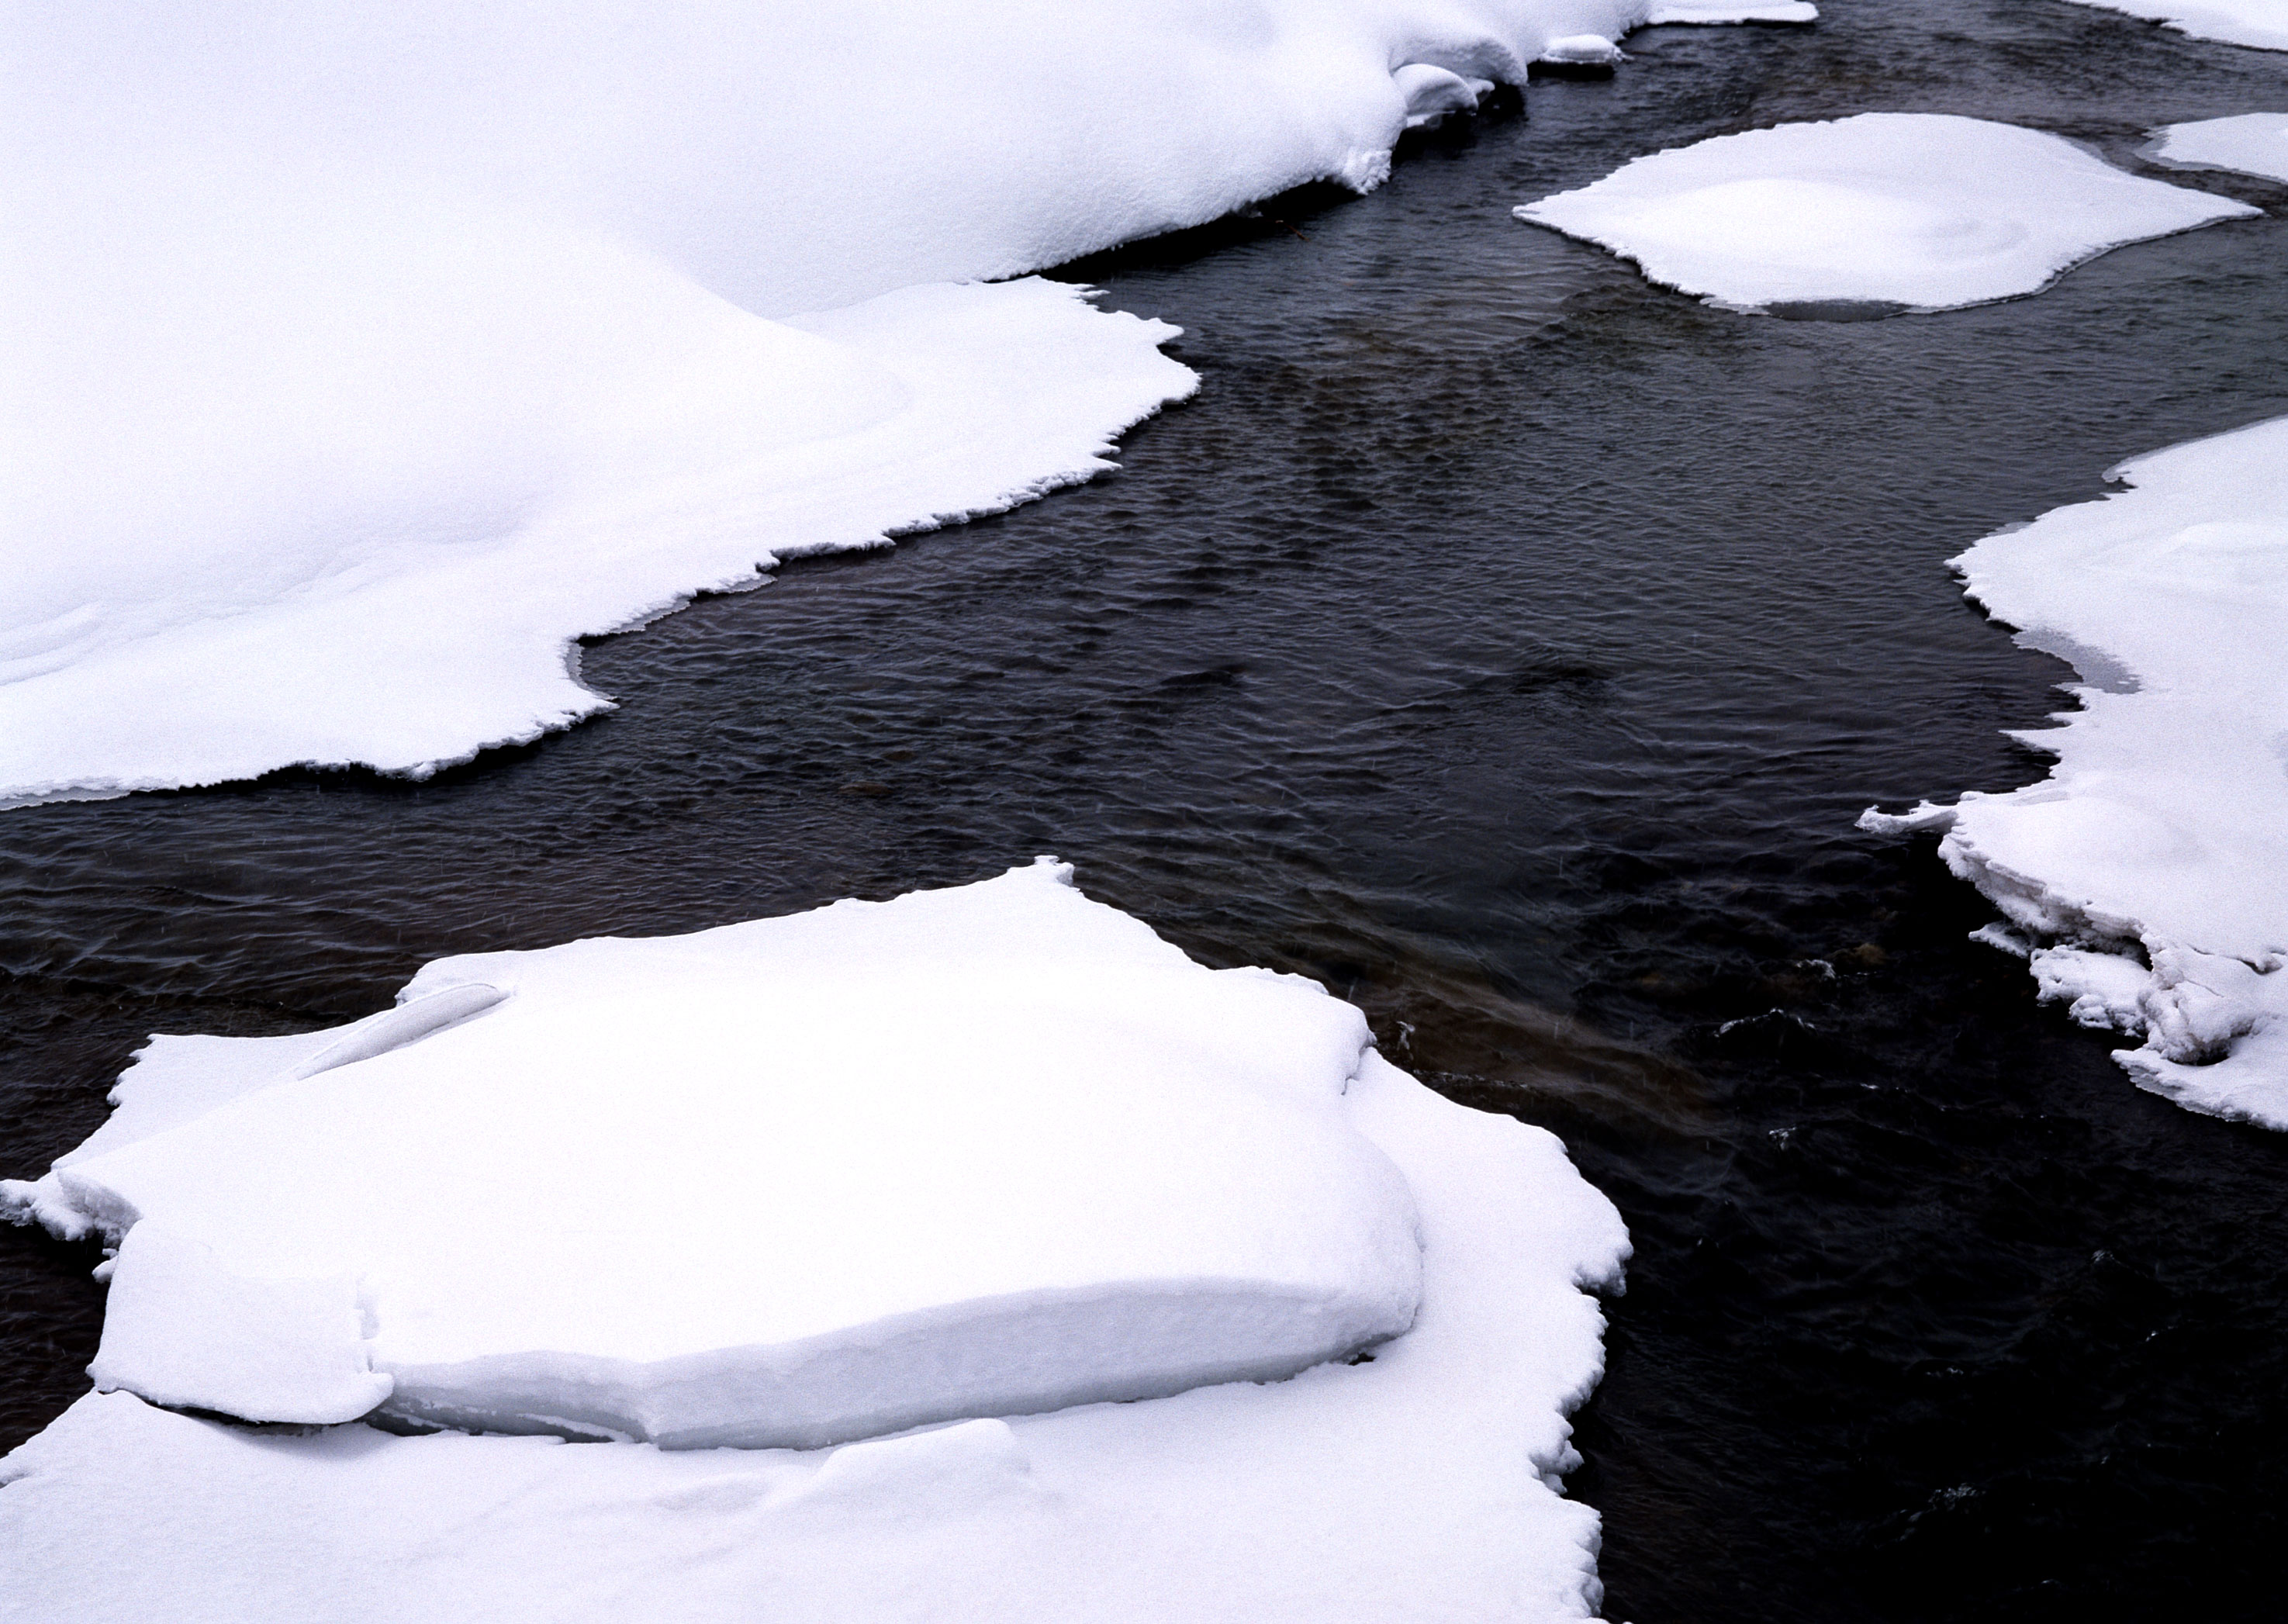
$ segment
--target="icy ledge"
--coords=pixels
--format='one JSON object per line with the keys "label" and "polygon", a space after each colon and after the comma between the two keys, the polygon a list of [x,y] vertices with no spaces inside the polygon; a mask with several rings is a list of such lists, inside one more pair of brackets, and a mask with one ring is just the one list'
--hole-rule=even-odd
{"label": "icy ledge", "polygon": [[1999,907],[2017,930],[1981,934],[2029,957],[2043,997],[2067,1002],[2075,1019],[2143,1039],[2115,1056],[2141,1086],[2194,1110],[2288,1130],[2288,418],[2137,458],[2113,471],[2130,489],[1986,539],[1957,559],[1969,594],[2029,645],[2065,654],[2092,680],[2062,728],[2015,735],[2059,758],[2040,784],[1893,816],[1870,809],[1860,826],[1876,831],[1942,830],[1942,858]]}
{"label": "icy ledge", "polygon": [[2276,0],[2077,0],[2080,4],[2121,12],[2144,20],[2154,21],[2194,38],[2278,51],[2288,51],[2288,11]]}
{"label": "icy ledge", "polygon": [[2125,174],[2058,137],[2007,124],[1944,115],[1866,114],[1829,122],[1796,123],[1721,137],[1638,158],[1598,183],[1516,208],[1514,214],[1635,260],[1648,279],[1735,310],[1762,311],[1779,305],[1859,302],[1929,312],[2037,292],[2072,266],[2123,244],[2260,211],[2244,203]]}
{"label": "icy ledge", "polygon": [[[427,1423],[647,1438],[664,1445],[816,1446],[955,1418],[1163,1395],[1211,1382],[1276,1379],[1398,1335],[1413,1321],[1421,1266],[1405,1181],[1346,1121],[1344,1094],[1370,1042],[1362,1017],[1313,984],[1255,971],[1209,972],[1042,864],[990,883],[656,940],[604,940],[432,963],[394,1012],[344,1031],[288,1040],[156,1040],[121,1085],[123,1130],[97,1136],[36,1184],[0,1185],[0,1198],[64,1235],[101,1231],[117,1248],[98,1380],[167,1403],[268,1421],[340,1422],[372,1410]],[[150,1104],[182,1089],[198,1113],[163,1125]],[[249,1389],[250,1363],[272,1369],[266,1389]]]}
{"label": "icy ledge", "polygon": [[[0,1466],[0,1548],[30,1557],[0,1592],[0,1619],[750,1619],[762,1597],[773,1620],[1089,1620],[1582,1618],[1596,1609],[1596,1514],[1561,1497],[1571,1413],[1600,1375],[1601,1315],[1582,1287],[1617,1284],[1628,1244],[1618,1217],[1545,1132],[1445,1103],[1374,1055],[1357,1012],[1307,983],[1257,970],[1209,972],[1042,865],[981,884],[678,937],[441,962],[415,980],[403,1010],[472,986],[506,994],[427,1032],[362,1022],[342,1064],[310,1067],[345,1037],[158,1040],[122,1081],[115,1121],[55,1176],[12,1196],[124,1234],[99,1374],[173,1406],[274,1409],[249,1387],[355,1406],[358,1382],[394,1384],[391,1407],[578,1434],[671,1397],[755,1441],[788,1432],[789,1394],[823,1363],[860,1430],[910,1422],[917,1402],[951,1425],[823,1450],[563,1446],[547,1437],[391,1436],[358,1422],[288,1437],[177,1414],[125,1390],[90,1396]],[[705,1378],[675,1391],[630,1378],[662,1356]]]}

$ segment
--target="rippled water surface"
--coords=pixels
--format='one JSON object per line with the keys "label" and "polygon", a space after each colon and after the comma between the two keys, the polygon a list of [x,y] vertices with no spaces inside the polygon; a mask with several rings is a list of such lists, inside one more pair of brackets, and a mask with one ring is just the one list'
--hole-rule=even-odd
{"label": "rippled water surface", "polygon": [[[1414,149],[1371,198],[1288,197],[1247,220],[1074,267],[1119,306],[1178,321],[1203,393],[1129,438],[1116,477],[886,554],[789,566],[775,584],[588,647],[584,675],[624,708],[582,729],[417,785],[343,773],[0,815],[0,1173],[31,1173],[102,1119],[104,1089],[144,1033],[290,1031],[368,1013],[434,955],[697,926],[982,875],[1047,850],[1203,959],[1302,970],[1367,1005],[1387,1049],[1458,1097],[1553,1125],[1630,1219],[1640,1253],[1612,1319],[1610,1376],[1581,1419],[1578,1493],[1603,1509],[1611,1618],[1687,1620],[2266,1615],[2288,1489],[2288,1258],[2279,1210],[2288,1140],[2187,1114],[2131,1089],[2096,1039],[2033,1007],[2023,969],[1963,939],[1988,914],[1919,847],[1855,834],[1862,806],[2026,781],[2041,762],[1998,730],[2039,724],[2068,673],[1966,607],[1942,562],[1988,530],[2098,493],[2117,459],[2288,410],[2288,190],[2212,175],[2171,177],[2265,204],[2268,217],[2115,252],[2032,299],[1935,316],[1847,322],[1743,318],[1649,288],[1614,258],[1508,218],[1510,205],[1593,179],[1640,152],[1784,119],[1879,110],[1967,112],[2054,129],[2126,163],[2152,124],[2288,106],[2288,57],[2213,47],[2055,0],[1832,0],[1815,30],[1652,30],[1611,83],[1536,83],[1526,105]],[[1,1442],[35,1430],[83,1389],[102,1306],[86,1251],[0,1233]]]}

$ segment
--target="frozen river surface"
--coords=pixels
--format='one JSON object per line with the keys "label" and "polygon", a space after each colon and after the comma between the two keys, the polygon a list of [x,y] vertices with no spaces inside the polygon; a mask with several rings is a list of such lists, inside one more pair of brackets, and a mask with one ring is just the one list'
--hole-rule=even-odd
{"label": "frozen river surface", "polygon": [[[1999,734],[2055,709],[2065,665],[2020,649],[1965,603],[1942,561],[1995,528],[2094,495],[2119,459],[2288,411],[2282,187],[2220,173],[2168,174],[2271,213],[2101,257],[2038,297],[1933,316],[1846,322],[1743,317],[1648,287],[1622,261],[1510,218],[1510,206],[1592,181],[1642,152],[1779,121],[1877,110],[1958,113],[2054,131],[2126,165],[2151,127],[2288,107],[2288,58],[2192,42],[2109,12],[2038,0],[1836,0],[1815,30],[1653,30],[1611,83],[1537,83],[1529,107],[1420,148],[1369,199],[1282,199],[1256,220],[1076,266],[1119,307],[1180,323],[1202,394],[1128,439],[1120,476],[884,555],[790,566],[775,584],[589,647],[584,675],[622,710],[425,784],[290,772],[249,787],[16,811],[0,819],[0,1174],[28,1174],[96,1125],[107,1084],[144,1033],[304,1031],[369,1011],[426,959],[609,932],[666,932],[984,875],[1045,851],[1204,960],[1302,970],[1364,1004],[1392,1055],[1458,1097],[1551,1125],[1628,1217],[1639,1252],[1610,1332],[1611,1374],[1583,1416],[1576,1492],[1605,1512],[1609,1617],[1645,1620],[2252,1616],[2235,1596],[2277,1547],[2288,1491],[2288,1252],[2278,1233],[2288,1140],[2188,1113],[2129,1087],[2099,1039],[2036,1007],[2023,966],[1964,939],[1991,915],[1919,846],[1855,832],[1860,809],[2028,781],[2042,763]],[[88,1253],[0,1232],[4,1443],[35,1430],[82,1390],[102,1310]]]}

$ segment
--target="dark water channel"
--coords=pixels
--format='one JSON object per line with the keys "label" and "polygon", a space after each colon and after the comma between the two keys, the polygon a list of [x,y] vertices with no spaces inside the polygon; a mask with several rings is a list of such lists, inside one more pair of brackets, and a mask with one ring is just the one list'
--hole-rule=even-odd
{"label": "dark water channel", "polygon": [[[1510,220],[1510,205],[1596,178],[1637,153],[1782,119],[1876,110],[1968,112],[2057,130],[2125,162],[2151,124],[2288,106],[2288,57],[2203,44],[2056,0],[1834,0],[1815,30],[1653,30],[1611,83],[1536,83],[1527,108],[1422,144],[1370,199],[1288,198],[1246,221],[1076,267],[1121,306],[1180,322],[1203,394],[1129,438],[1117,477],[884,555],[790,566],[776,584],[590,647],[584,672],[624,708],[592,725],[416,786],[359,774],[281,773],[255,785],[0,815],[0,1172],[28,1175],[95,1126],[107,1082],[148,1031],[281,1032],[368,1013],[429,957],[601,934],[671,931],[985,875],[1046,850],[1203,959],[1301,970],[1367,1005],[1388,1050],[1458,1097],[1553,1125],[1626,1214],[1639,1247],[1573,1490],[1604,1511],[1609,1617],[1651,1621],[2271,1616],[2288,1463],[2288,1139],[2189,1115],[2132,1089],[2096,1039],[2035,1008],[2022,968],[1963,939],[1989,915],[1919,847],[1855,834],[1862,806],[2027,781],[2041,762],[1999,734],[2055,709],[2065,666],[2020,648],[1963,603],[1942,560],[1992,528],[2094,494],[2119,458],[2288,410],[2287,190],[2218,177],[2181,178],[2267,205],[2268,216],[2107,256],[2037,298],[1933,317],[1847,322],[1742,318],[1650,289],[1609,256]],[[0,1232],[0,1443],[13,1444],[82,1390],[101,1313],[89,1253]]]}

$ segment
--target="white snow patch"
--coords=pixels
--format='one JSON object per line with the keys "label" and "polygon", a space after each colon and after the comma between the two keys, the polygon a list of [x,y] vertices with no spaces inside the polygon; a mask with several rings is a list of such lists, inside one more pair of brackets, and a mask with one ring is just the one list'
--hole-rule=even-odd
{"label": "white snow patch", "polygon": [[[1325,1363],[1270,1385],[1235,1381],[1138,1402],[997,1416],[822,1451],[689,1449],[494,1436],[391,1437],[358,1423],[302,1437],[266,1436],[155,1408],[124,1392],[87,1398],[0,1465],[0,1546],[24,1558],[0,1595],[0,1620],[232,1621],[250,1618],[668,1620],[997,1620],[1021,1623],[1585,1618],[1596,1610],[1597,1514],[1559,1493],[1575,1456],[1566,1420],[1601,1373],[1601,1313],[1582,1288],[1617,1285],[1629,1248],[1620,1219],[1545,1131],[1448,1104],[1363,1048],[1356,1011],[1291,978],[1194,968],[1139,923],[1090,903],[1038,868],[984,884],[655,941],[601,941],[432,965],[412,990],[478,973],[514,996],[480,1018],[390,1053],[297,1081],[287,1047],[266,1052],[266,1088],[139,1143],[152,1152],[208,1121],[300,1152],[271,1097],[357,1088],[435,1153],[388,1204],[442,1212],[429,1232],[455,1251],[489,1257],[496,1288],[513,1295],[549,1236],[484,1184],[507,1176],[522,1203],[583,1186],[585,1209],[549,1211],[592,1241],[578,1303],[598,1335],[623,1335],[626,1276],[647,1270],[687,1294],[647,1293],[682,1322],[790,1287],[808,1298],[899,1275],[911,1247],[942,1286],[1075,1252],[1207,1260],[1286,1235],[1281,1270],[1355,1280],[1379,1267],[1351,1238],[1396,1225],[1420,1274],[1411,1327],[1359,1363]],[[816,1159],[775,1153],[777,1117],[712,1086],[711,1112],[684,1115],[679,1158],[649,1156],[646,1121],[678,1108],[691,1075],[645,1058],[693,1058],[671,1023],[700,1012],[671,990],[695,979],[718,994],[735,961],[749,1089],[765,1070],[830,1104],[865,1152],[926,1182],[910,1224],[866,1203],[897,1195],[894,1182],[847,1166],[848,1197],[766,1243],[711,1222],[721,1168],[766,1185]],[[986,1141],[1005,1134],[1047,1151],[1042,1134],[976,1092],[1061,1031],[1071,1039],[1064,1082],[1108,1130],[1070,1150],[1070,1201],[982,1250],[967,1184],[996,1174],[1040,1175]],[[513,1031],[546,1047],[479,1155],[450,1153],[473,1123],[422,1117],[441,1097],[408,1086],[415,1059],[443,1074],[449,1047]],[[933,1034],[925,1078],[797,1068],[787,1034],[839,978],[854,993],[832,1011],[859,1046],[919,1001]],[[519,1014],[606,985],[661,1020],[593,1071]],[[989,1133],[933,1116],[933,1169],[903,1154],[901,1123],[934,1091],[990,1120]],[[305,1180],[274,1163],[264,1167],[281,1251],[309,1251]],[[1002,979],[965,986],[1010,1018],[971,1022],[928,994],[981,958]],[[1037,1367],[1069,1361],[1061,1326],[1003,1351]],[[391,1338],[393,1263],[368,1276],[379,1347]],[[1101,1296],[1148,1337],[1150,1307],[1108,1280]],[[633,1141],[600,1152],[591,1119],[634,1131]],[[562,1371],[547,1396],[573,1407],[589,1402]],[[540,1189],[537,1163],[566,1163],[560,1185]],[[1266,1298],[1260,1328],[1298,1312]],[[138,1071],[194,1053],[159,1048]],[[212,1214],[196,1192],[166,1207]]]}
{"label": "white snow patch", "polygon": [[1870,811],[1861,826],[1887,832],[1934,828],[1949,867],[1984,892],[2024,934],[2054,945],[2030,956],[2044,997],[2068,1001],[2077,1019],[2141,1034],[2143,1047],[2116,1054],[2141,1085],[2194,1109],[2288,1129],[2288,419],[2279,419],[2137,459],[2113,471],[2127,490],[2047,513],[2030,526],[1986,539],[1957,559],[1970,595],[2004,622],[2055,628],[2135,675],[2133,692],[2085,686],[2062,727],[2014,735],[2059,758],[2041,784],[1892,818]]}
{"label": "white snow patch", "polygon": [[1748,312],[1787,302],[1877,301],[1928,312],[2038,291],[2064,271],[2115,246],[2260,211],[2246,204],[2120,172],[2054,135],[1953,115],[1866,114],[1830,122],[1789,124],[1707,140],[1638,158],[1594,185],[1517,208],[1517,217],[1609,248],[1637,262],[1649,279]]}
{"label": "white snow patch", "polygon": [[2077,0],[2081,4],[2122,12],[2141,20],[2157,22],[2191,37],[2269,50],[2288,50],[2288,7],[2279,0]]}
{"label": "white snow patch", "polygon": [[1626,59],[1625,55],[1611,39],[1594,34],[1581,34],[1552,40],[1537,59],[1540,63],[1571,67],[1610,67]]}
{"label": "white snow patch", "polygon": [[266,1422],[334,1423],[362,1417],[391,1395],[392,1378],[371,1370],[355,1280],[344,1277],[329,1279],[253,1279],[232,1273],[218,1264],[211,1249],[156,1223],[142,1222],[128,1232],[110,1271],[104,1337],[89,1373],[99,1390],[128,1390],[163,1405],[209,1410]]}
{"label": "white snow patch", "polygon": [[357,0],[313,8],[224,0],[179,13],[94,0],[11,12],[9,112],[0,146],[0,805],[242,778],[299,761],[419,774],[606,708],[567,668],[573,639],[639,625],[703,591],[751,588],[779,561],[997,511],[1104,470],[1115,435],[1196,383],[1156,348],[1174,329],[1089,309],[1076,289],[1034,282],[973,286],[1218,215],[1308,180],[1377,185],[1432,69],[1467,84],[1520,81],[1549,38],[1635,21],[1641,0],[1146,0],[1107,12],[1033,0],[856,0],[825,10],[710,0],[669,8],[600,0],[504,11],[441,0]]}
{"label": "white snow patch", "polygon": [[2171,125],[2153,131],[2154,139],[2143,154],[2157,162],[2182,168],[2229,170],[2288,183],[2288,114],[2259,113]]}
{"label": "white snow patch", "polygon": [[[1357,1010],[1294,978],[1201,970],[1137,923],[1084,899],[1042,864],[986,883],[663,939],[587,941],[539,952],[439,961],[414,980],[399,1019],[478,988],[489,1006],[477,1018],[383,1049],[387,1016],[281,1071],[275,1043],[245,1042],[236,1097],[145,1137],[68,1159],[37,1185],[0,1191],[62,1232],[127,1234],[151,1222],[213,1256],[193,1295],[224,1300],[223,1280],[346,1277],[361,1282],[389,1414],[495,1430],[583,1430],[678,1445],[813,1446],[953,1418],[1159,1395],[1210,1382],[1277,1379],[1403,1332],[1416,1311],[1421,1262],[1405,1183],[1347,1123],[1342,1095],[1370,1039]],[[183,1345],[186,1369],[225,1370],[236,1343],[224,1315],[179,1313],[177,1299],[143,1288],[115,1302],[108,1324],[125,1346]],[[123,1355],[112,1379],[166,1402],[274,1419],[302,1402],[139,1386]]]}

